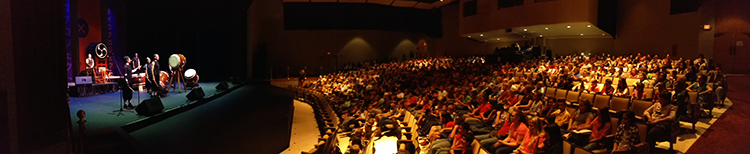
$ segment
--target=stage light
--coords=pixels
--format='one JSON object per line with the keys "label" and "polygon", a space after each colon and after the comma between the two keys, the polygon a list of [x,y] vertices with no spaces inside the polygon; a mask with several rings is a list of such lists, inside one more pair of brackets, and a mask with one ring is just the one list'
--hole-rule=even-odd
{"label": "stage light", "polygon": [[568,25],[567,28],[571,28],[572,27]]}

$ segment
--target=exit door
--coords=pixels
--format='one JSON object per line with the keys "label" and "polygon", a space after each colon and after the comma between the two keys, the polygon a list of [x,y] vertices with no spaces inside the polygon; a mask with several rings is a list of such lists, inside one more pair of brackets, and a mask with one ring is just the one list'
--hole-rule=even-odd
{"label": "exit door", "polygon": [[721,64],[723,69],[726,73],[737,74],[750,74],[750,55],[750,37],[750,33],[724,33],[724,34],[715,38],[714,63]]}

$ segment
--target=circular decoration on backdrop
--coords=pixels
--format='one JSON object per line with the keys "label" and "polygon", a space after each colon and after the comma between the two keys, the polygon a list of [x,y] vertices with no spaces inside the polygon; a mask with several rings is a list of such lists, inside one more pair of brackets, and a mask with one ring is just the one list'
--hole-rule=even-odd
{"label": "circular decoration on backdrop", "polygon": [[89,31],[89,26],[85,19],[79,18],[78,25],[78,37],[80,38],[84,38],[88,35]]}
{"label": "circular decoration on backdrop", "polygon": [[87,52],[92,53],[97,57],[101,59],[103,59],[107,57],[108,56],[108,52],[107,47],[104,43],[100,42],[96,43],[92,43],[88,46],[87,51]]}

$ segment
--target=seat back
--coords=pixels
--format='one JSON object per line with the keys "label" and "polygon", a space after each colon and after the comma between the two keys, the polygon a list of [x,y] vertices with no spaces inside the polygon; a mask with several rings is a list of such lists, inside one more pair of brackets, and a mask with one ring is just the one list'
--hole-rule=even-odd
{"label": "seat back", "polygon": [[481,145],[480,142],[475,139],[471,144],[473,154],[478,154],[481,149]]}
{"label": "seat back", "polygon": [[571,154],[572,148],[571,142],[570,144],[568,141],[563,141],[563,154]]}
{"label": "seat back", "polygon": [[611,100],[610,110],[616,113],[629,110],[630,104],[630,100],[629,98],[617,97],[612,97]]}
{"label": "seat back", "polygon": [[558,88],[548,87],[546,89],[545,96],[549,98],[555,98],[555,93],[557,89]]}
{"label": "seat back", "polygon": [[582,100],[587,100],[592,103],[594,103],[594,94],[586,93],[581,93],[580,95],[579,102],[584,101]]}
{"label": "seat back", "polygon": [[568,91],[567,94],[566,101],[571,102],[577,102],[579,101],[579,97],[581,93],[577,91]]}
{"label": "seat back", "polygon": [[690,105],[691,104],[698,104],[698,92],[688,92],[689,98]]}
{"label": "seat back", "polygon": [[618,131],[619,127],[620,121],[619,117],[613,117],[615,116],[611,117],[611,134],[615,134]]}
{"label": "seat back", "polygon": [[595,98],[595,100],[593,104],[593,108],[596,110],[603,108],[609,107],[610,103],[610,100],[611,96],[607,95],[596,95]]}
{"label": "seat back", "polygon": [[652,100],[654,97],[655,90],[652,88],[644,88],[644,93],[645,95],[644,100]]}
{"label": "seat back", "polygon": [[[637,126],[639,130],[639,136],[641,141],[640,141],[641,143],[646,142],[646,138],[648,131],[648,126],[646,124],[640,123],[636,123]],[[651,146],[653,145],[649,145],[647,146]]]}
{"label": "seat back", "polygon": [[559,89],[557,90],[556,91],[555,99],[560,100],[566,99],[567,97],[568,90],[567,92],[567,90]]}
{"label": "seat back", "polygon": [[634,85],[634,84],[638,79],[627,78],[626,81],[627,85],[630,86]]}
{"label": "seat back", "polygon": [[641,120],[643,116],[643,112],[647,109],[652,105],[653,105],[653,102],[649,101],[639,100],[632,100],[632,104],[631,109],[635,114],[637,118],[641,118]]}

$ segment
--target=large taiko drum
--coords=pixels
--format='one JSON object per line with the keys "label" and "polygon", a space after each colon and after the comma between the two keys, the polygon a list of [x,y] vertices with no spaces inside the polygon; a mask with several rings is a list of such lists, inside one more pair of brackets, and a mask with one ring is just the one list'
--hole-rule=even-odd
{"label": "large taiko drum", "polygon": [[184,74],[186,81],[189,81],[193,79],[197,74],[195,70],[193,69],[189,69],[187,70],[186,70]]}
{"label": "large taiko drum", "polygon": [[181,54],[172,54],[169,59],[169,65],[173,68],[181,68],[185,65],[186,61],[185,57]]}
{"label": "large taiko drum", "polygon": [[161,71],[160,74],[160,82],[159,80],[160,87],[164,90],[166,90],[166,87],[169,81],[169,74],[167,72],[163,71]]}

